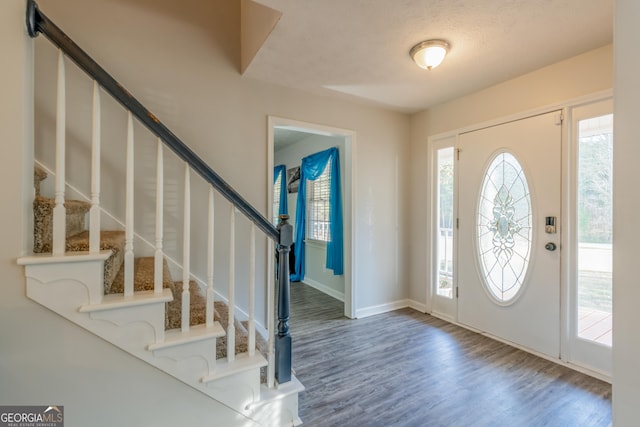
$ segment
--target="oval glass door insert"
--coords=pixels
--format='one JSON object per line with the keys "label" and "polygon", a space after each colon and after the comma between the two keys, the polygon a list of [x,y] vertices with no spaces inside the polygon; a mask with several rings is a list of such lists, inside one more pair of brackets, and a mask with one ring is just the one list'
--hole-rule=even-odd
{"label": "oval glass door insert", "polygon": [[479,260],[484,283],[490,295],[500,304],[512,303],[522,288],[530,260],[532,233],[532,214],[530,193],[524,171],[515,157],[509,152],[501,152],[495,156],[487,169],[482,183],[477,216],[477,240]]}

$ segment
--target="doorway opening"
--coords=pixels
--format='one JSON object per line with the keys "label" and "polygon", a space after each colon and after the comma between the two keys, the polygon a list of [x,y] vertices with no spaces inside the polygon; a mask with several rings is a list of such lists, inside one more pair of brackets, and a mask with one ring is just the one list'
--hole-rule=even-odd
{"label": "doorway opening", "polygon": [[[352,131],[276,117],[269,117],[268,152],[268,215],[276,222],[283,203],[287,205],[287,214],[296,234],[296,216],[299,204],[305,205],[305,237],[300,243],[304,248],[304,257],[301,262],[305,271],[300,282],[336,299],[344,305],[344,315],[350,318],[355,318],[354,284],[351,265],[353,236],[352,215],[352,195],[353,145],[356,135]],[[342,213],[343,242],[342,249],[344,266],[342,274],[335,274],[336,270],[327,267],[328,245],[331,240],[328,217],[329,209],[329,180],[326,173],[321,174],[316,180],[305,180],[305,183],[300,182],[300,168],[303,159],[326,150],[333,150],[338,160]],[[303,192],[300,185],[306,185]],[[304,197],[303,201],[299,202],[299,197]],[[297,285],[296,281],[292,283],[292,287]],[[298,272],[291,277],[299,276]]]}

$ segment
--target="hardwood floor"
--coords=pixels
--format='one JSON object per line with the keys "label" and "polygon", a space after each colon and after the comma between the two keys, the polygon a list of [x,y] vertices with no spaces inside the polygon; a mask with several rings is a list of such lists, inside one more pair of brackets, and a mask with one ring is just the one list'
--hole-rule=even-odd
{"label": "hardwood floor", "polygon": [[307,389],[300,396],[300,414],[305,426],[355,426],[359,427],[394,426],[490,426],[494,427],[537,426],[608,426],[611,422],[611,385],[600,381],[412,309],[405,309],[357,320],[350,320],[342,316],[342,303],[302,283],[293,283],[291,290],[291,331],[293,338],[293,366],[297,376]]}

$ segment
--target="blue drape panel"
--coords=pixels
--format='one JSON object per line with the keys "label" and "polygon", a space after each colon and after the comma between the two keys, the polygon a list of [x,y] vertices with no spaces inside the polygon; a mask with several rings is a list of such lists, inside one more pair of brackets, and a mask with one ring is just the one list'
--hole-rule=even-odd
{"label": "blue drape panel", "polygon": [[288,197],[287,193],[286,170],[286,165],[279,165],[274,167],[274,185],[280,175],[281,177],[280,195],[274,195],[274,197],[279,196],[279,210],[278,215],[283,215],[288,214]]}
{"label": "blue drape panel", "polygon": [[339,152],[335,147],[303,158],[301,164],[301,174],[297,200],[296,213],[294,248],[295,256],[295,273],[291,277],[291,281],[300,281],[304,279],[305,253],[304,243],[306,228],[306,180],[317,180],[329,163],[331,177],[330,184],[329,205],[330,203],[329,219],[330,223],[329,228],[330,240],[327,244],[326,267],[333,270],[334,275],[342,275],[344,270],[343,251],[343,225]]}

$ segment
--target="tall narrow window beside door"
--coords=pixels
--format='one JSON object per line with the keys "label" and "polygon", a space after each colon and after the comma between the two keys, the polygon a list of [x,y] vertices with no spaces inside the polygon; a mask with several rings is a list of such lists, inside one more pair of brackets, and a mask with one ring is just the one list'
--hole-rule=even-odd
{"label": "tall narrow window beside door", "polygon": [[437,268],[438,274],[436,291],[438,295],[448,298],[453,298],[453,228],[454,220],[453,216],[454,188],[454,147],[449,147],[437,151],[438,184],[437,187],[437,219],[438,223],[437,230]]}
{"label": "tall narrow window beside door", "polygon": [[608,346],[612,344],[612,220],[613,124],[613,115],[609,114],[578,121],[577,224],[578,261],[577,266],[578,337]]}
{"label": "tall narrow window beside door", "polygon": [[318,179],[307,181],[307,227],[306,238],[315,240],[328,242],[330,239],[330,219],[329,215],[330,211],[330,198],[331,169],[328,162],[327,165]]}

